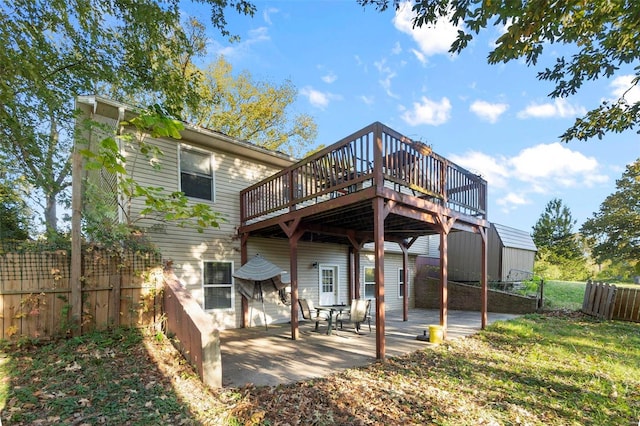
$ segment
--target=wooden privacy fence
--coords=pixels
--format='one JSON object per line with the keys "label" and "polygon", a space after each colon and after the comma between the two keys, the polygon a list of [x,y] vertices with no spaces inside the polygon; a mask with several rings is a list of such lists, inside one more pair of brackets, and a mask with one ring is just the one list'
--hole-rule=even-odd
{"label": "wooden privacy fence", "polygon": [[588,281],[586,285],[582,308],[582,312],[599,318],[640,322],[640,289],[625,287],[618,287],[604,283]]}
{"label": "wooden privacy fence", "polygon": [[[0,253],[0,339],[33,338],[47,338],[69,334],[71,330],[71,317],[70,254],[65,250],[52,251]],[[163,282],[163,277],[160,256],[156,254],[133,252],[117,255],[94,249],[84,249],[82,255],[82,308],[81,333],[120,325],[134,327],[148,325],[160,320],[162,313],[162,301],[160,293]]]}

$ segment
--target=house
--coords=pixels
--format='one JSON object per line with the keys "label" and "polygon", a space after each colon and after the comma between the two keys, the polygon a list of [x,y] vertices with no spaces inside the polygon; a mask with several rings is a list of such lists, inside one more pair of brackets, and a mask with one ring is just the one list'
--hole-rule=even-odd
{"label": "house", "polygon": [[[537,249],[531,236],[528,232],[511,227],[491,222],[488,232],[487,273],[489,282],[509,282],[526,280],[532,277],[535,258]],[[449,277],[452,281],[467,282],[479,282],[481,275],[481,268],[478,255],[481,249],[481,241],[477,235],[466,233],[451,233],[449,237]]]}
{"label": "house", "polygon": [[[155,223],[145,219],[141,223],[166,260],[171,260],[177,276],[220,329],[253,326],[268,323],[291,322],[292,339],[298,338],[299,298],[308,298],[319,304],[347,303],[354,298],[373,298],[376,323],[377,357],[384,358],[384,321],[386,312],[400,311],[405,319],[414,299],[411,283],[415,272],[415,257],[428,252],[429,235],[439,235],[445,245],[441,255],[446,265],[446,236],[451,230],[479,234],[486,245],[486,181],[432,152],[428,146],[410,139],[379,123],[373,124],[300,161],[208,129],[186,126],[181,140],[163,138],[147,140],[162,149],[161,173],[143,161],[128,161],[127,165],[135,163],[134,180],[150,186],[161,186],[168,191],[182,191],[192,200],[208,203],[227,219],[219,227],[199,233],[193,229]],[[291,305],[284,304],[275,292],[265,294],[264,310],[239,293],[234,283],[233,271],[257,253],[291,275]],[[76,101],[86,117],[113,129],[136,112],[132,107],[96,96],[82,96]],[[108,134],[95,128],[84,135],[92,148]],[[111,177],[102,173],[85,172],[87,179],[101,185]],[[441,270],[442,290],[446,295],[447,271]],[[441,312],[441,325],[446,326],[446,297]],[[133,203],[133,210],[141,210],[143,205]],[[486,322],[486,303],[482,313],[484,326]],[[136,153],[126,152],[133,159]]]}

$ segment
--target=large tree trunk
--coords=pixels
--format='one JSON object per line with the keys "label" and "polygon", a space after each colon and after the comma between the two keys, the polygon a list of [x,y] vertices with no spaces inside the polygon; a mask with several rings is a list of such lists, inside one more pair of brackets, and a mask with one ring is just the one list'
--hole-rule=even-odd
{"label": "large tree trunk", "polygon": [[51,236],[56,234],[58,229],[57,226],[57,213],[56,194],[46,194],[46,204],[44,213],[46,230],[47,235]]}

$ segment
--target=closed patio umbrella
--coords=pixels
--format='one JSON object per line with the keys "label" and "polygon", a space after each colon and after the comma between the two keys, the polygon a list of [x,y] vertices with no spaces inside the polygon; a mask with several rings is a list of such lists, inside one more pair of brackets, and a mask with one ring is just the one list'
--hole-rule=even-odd
{"label": "closed patio umbrella", "polygon": [[268,329],[266,314],[264,303],[264,291],[272,289],[279,291],[283,290],[290,282],[288,273],[262,257],[260,254],[257,254],[233,273],[234,278],[238,279],[238,290],[241,294],[249,299],[258,300],[262,303],[262,307],[266,329]]}

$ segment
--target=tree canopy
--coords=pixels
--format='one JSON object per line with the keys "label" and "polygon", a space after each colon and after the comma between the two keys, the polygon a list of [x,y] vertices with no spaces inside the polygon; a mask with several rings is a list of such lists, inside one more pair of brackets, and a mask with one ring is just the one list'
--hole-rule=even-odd
{"label": "tree canopy", "polygon": [[616,191],[605,199],[597,212],[582,225],[581,231],[584,236],[589,239],[593,247],[593,255],[599,263],[608,260],[614,263],[619,262],[626,262],[638,268],[640,256],[640,158],[627,167],[621,178],[616,181]]}
{"label": "tree canopy", "polygon": [[[55,233],[57,226],[56,204],[64,201],[65,190],[70,186],[70,155],[73,138],[74,100],[76,96],[96,92],[105,87],[117,87],[125,93],[157,93],[168,106],[181,105],[194,91],[193,79],[186,78],[180,63],[181,55],[193,53],[181,23],[180,1],[137,0],[133,2],[77,0],[69,2],[29,0],[0,0],[0,44],[0,75],[0,146],[8,155],[15,177],[23,176],[36,191],[35,201],[44,200],[45,221],[49,233]],[[211,21],[213,26],[226,35],[225,9],[229,7],[241,13],[252,15],[256,8],[245,0],[198,0],[211,6]]]}
{"label": "tree canopy", "polygon": [[317,133],[317,126],[310,116],[302,114],[290,117],[287,110],[295,100],[297,93],[296,87],[288,80],[278,86],[265,81],[254,81],[250,72],[244,71],[237,75],[233,75],[232,65],[221,56],[204,70],[197,71],[198,79],[199,102],[196,106],[185,108],[184,117],[186,121],[196,125],[222,132],[237,139],[245,140],[271,150],[279,150],[295,156],[301,156],[306,148],[315,140]]}
{"label": "tree canopy", "polygon": [[533,228],[532,237],[538,249],[537,259],[535,265],[536,273],[552,279],[580,279],[587,278],[586,263],[578,235],[572,230],[577,221],[573,218],[569,208],[560,199],[556,198],[548,202]]}
{"label": "tree canopy", "polygon": [[15,240],[25,240],[29,238],[29,210],[20,195],[15,188],[9,186],[6,182],[0,181],[0,241]]}
{"label": "tree canopy", "polygon": [[[505,29],[488,55],[489,64],[504,63],[515,60],[524,60],[528,66],[535,66],[544,50],[552,45],[567,45],[574,53],[557,57],[554,65],[540,70],[537,75],[539,79],[555,83],[555,89],[548,95],[554,98],[574,95],[586,81],[612,76],[624,66],[634,66],[634,74],[629,89],[637,85],[640,78],[640,38],[637,33],[640,22],[640,2],[633,0],[594,1],[576,0],[559,1],[537,0],[515,1],[501,0],[414,0],[412,9],[415,14],[414,25],[418,27],[432,25],[441,20],[447,20],[456,26],[461,25],[456,39],[449,48],[451,53],[460,53],[481,30],[494,26],[501,26]],[[620,132],[638,127],[640,123],[640,102],[630,102],[623,96],[615,101],[604,101],[575,122],[561,137],[564,142],[573,139],[586,140],[594,136],[601,137],[607,132]],[[363,5],[372,5],[383,11],[393,4],[397,9],[405,0],[356,0]]]}
{"label": "tree canopy", "polygon": [[548,202],[544,211],[534,226],[532,236],[535,243],[538,248],[547,248],[559,258],[566,259],[577,259],[582,257],[582,253],[575,239],[573,227],[576,223],[572,216],[569,208],[563,204],[561,199],[555,198]]}

